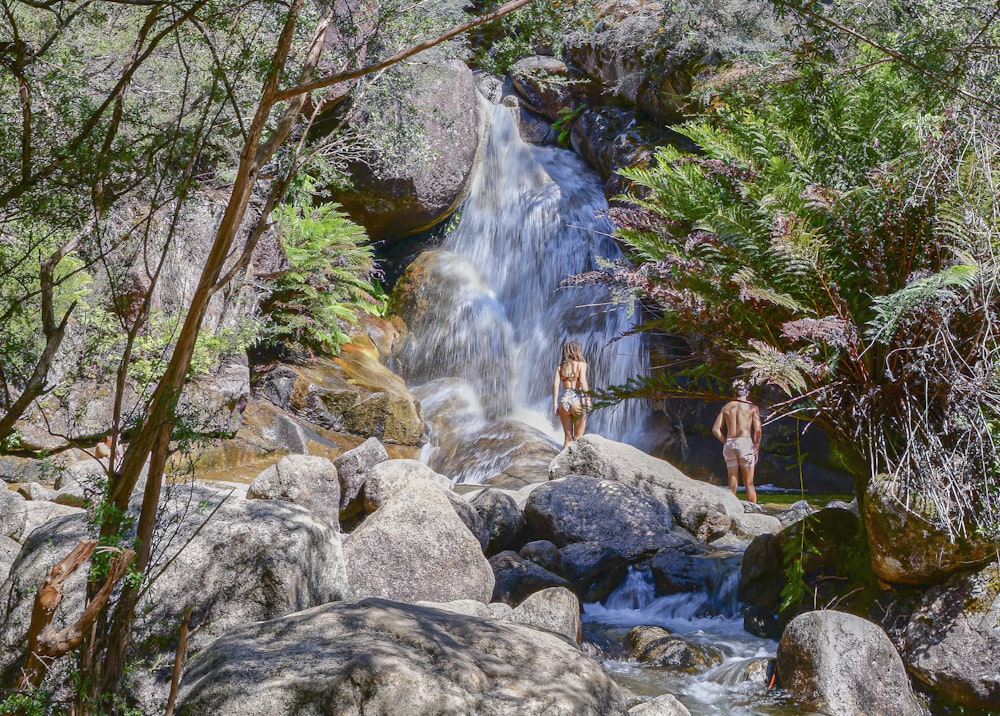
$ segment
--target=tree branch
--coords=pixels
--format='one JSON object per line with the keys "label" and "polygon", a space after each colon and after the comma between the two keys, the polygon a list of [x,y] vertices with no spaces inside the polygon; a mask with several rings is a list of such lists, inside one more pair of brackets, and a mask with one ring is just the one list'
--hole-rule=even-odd
{"label": "tree branch", "polygon": [[478,18],[454,27],[435,38],[412,46],[380,62],[357,69],[340,73],[310,82],[298,85],[280,92],[275,97],[276,102],[284,101],[305,93],[368,75],[398,63],[410,57],[470,30],[504,16],[532,2],[534,0],[513,0]]}

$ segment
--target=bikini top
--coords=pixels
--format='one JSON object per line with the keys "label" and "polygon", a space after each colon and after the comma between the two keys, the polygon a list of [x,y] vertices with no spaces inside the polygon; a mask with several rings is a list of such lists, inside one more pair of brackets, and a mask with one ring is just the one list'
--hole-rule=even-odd
{"label": "bikini top", "polygon": [[577,383],[581,373],[569,374],[563,373],[563,366],[568,365],[572,365],[579,361],[568,361],[559,366],[559,372],[561,380],[566,388],[565,383],[570,382],[573,384],[567,387],[574,387]]}

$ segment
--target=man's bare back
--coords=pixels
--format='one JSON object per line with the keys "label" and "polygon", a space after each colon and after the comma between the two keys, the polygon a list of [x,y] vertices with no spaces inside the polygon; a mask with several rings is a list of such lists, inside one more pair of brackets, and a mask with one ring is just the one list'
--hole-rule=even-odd
{"label": "man's bare back", "polygon": [[762,426],[758,407],[748,400],[748,389],[743,381],[734,381],[733,387],[736,399],[729,401],[720,412],[712,428],[713,435],[724,444],[723,453],[726,463],[730,490],[736,495],[738,484],[738,478],[741,472],[748,498],[752,502],[756,502],[756,493],[753,482],[757,457],[762,434]]}
{"label": "man's bare back", "polygon": [[[754,422],[758,424],[757,434],[759,435],[759,411],[755,405],[744,400],[734,400],[727,403],[723,408],[720,415],[725,427],[725,434],[727,438],[744,437],[754,438],[753,432]],[[753,442],[759,443],[759,438]],[[721,440],[722,436],[716,435]]]}

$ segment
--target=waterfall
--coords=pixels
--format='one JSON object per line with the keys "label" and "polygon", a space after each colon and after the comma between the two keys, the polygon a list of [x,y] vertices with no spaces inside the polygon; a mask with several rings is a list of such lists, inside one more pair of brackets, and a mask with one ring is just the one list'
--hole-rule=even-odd
{"label": "waterfall", "polygon": [[[566,277],[597,268],[598,261],[622,256],[611,235],[613,228],[601,213],[607,206],[599,178],[572,152],[558,148],[533,146],[521,140],[510,108],[493,105],[488,142],[456,227],[447,234],[425,281],[434,285],[435,304],[428,317],[411,322],[409,336],[396,364],[411,386],[434,382],[435,403],[450,383],[463,392],[463,413],[480,412],[462,424],[470,430],[511,418],[531,426],[561,445],[561,429],[552,410],[551,387],[564,340],[578,340],[584,349],[592,389],[620,384],[646,370],[640,338],[634,336],[611,342],[631,327],[630,307],[614,303],[602,287],[560,287]],[[588,418],[587,431],[642,447],[644,409],[638,400],[594,411]],[[482,479],[482,471],[471,466],[458,480]],[[479,400],[473,411],[467,401],[469,387]],[[470,433],[466,438],[471,443],[478,439]]]}

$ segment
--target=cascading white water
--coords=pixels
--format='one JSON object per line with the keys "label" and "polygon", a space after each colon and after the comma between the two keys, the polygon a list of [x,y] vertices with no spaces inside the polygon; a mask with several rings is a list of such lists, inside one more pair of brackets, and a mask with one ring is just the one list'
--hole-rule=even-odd
{"label": "cascading white water", "polygon": [[[480,411],[479,419],[465,419],[466,433],[487,423],[515,418],[558,440],[561,432],[552,410],[552,382],[564,340],[579,340],[588,361],[591,387],[617,385],[641,373],[646,365],[639,337],[627,337],[609,344],[632,326],[628,307],[613,304],[601,287],[560,287],[565,278],[597,267],[599,258],[614,259],[622,254],[611,236],[612,226],[599,213],[608,207],[598,178],[572,151],[529,145],[521,140],[509,108],[499,105],[491,108],[491,130],[484,156],[461,212],[458,226],[447,235],[426,280],[434,283],[435,304],[430,318],[414,321],[397,365],[411,386],[436,382],[432,391],[417,392],[427,402],[441,403],[450,386],[464,392],[465,413]],[[587,431],[641,446],[644,431],[642,406],[633,401],[595,411],[588,419]],[[457,480],[476,481],[489,475],[469,464]],[[471,410],[467,399],[470,386],[480,404]]]}

